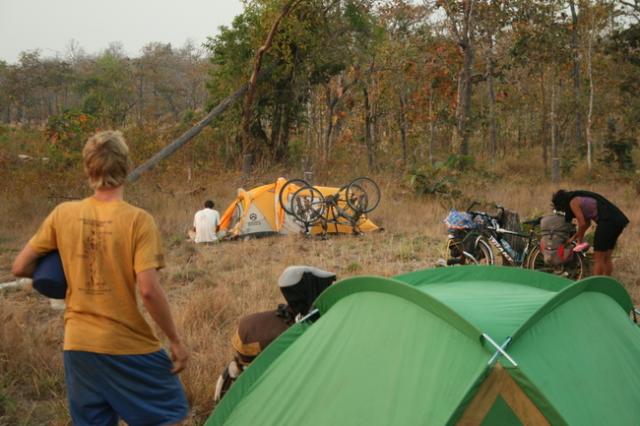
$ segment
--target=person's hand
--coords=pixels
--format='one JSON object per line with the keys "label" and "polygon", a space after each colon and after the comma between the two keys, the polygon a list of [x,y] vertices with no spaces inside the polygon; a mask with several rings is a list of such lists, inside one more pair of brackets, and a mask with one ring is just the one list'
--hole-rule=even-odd
{"label": "person's hand", "polygon": [[186,348],[181,341],[170,342],[170,347],[171,359],[173,362],[174,368],[170,371],[174,374],[179,374],[186,366],[189,356],[189,354]]}

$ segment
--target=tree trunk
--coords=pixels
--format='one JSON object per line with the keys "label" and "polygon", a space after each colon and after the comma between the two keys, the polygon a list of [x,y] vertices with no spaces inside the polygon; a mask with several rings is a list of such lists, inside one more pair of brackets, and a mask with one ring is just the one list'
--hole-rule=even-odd
{"label": "tree trunk", "polygon": [[457,121],[457,130],[460,140],[460,155],[469,155],[470,121],[471,108],[472,86],[471,78],[472,76],[472,68],[474,53],[471,45],[467,44],[463,49],[463,65],[459,81],[460,89],[460,102],[458,106]]}
{"label": "tree trunk", "polygon": [[551,170],[551,179],[554,184],[559,182],[559,162],[556,135],[556,75],[558,71],[554,70],[551,83],[551,113],[550,117],[551,125],[551,153],[552,157]]}
{"label": "tree trunk", "polygon": [[458,83],[458,101],[456,113],[457,120],[456,133],[456,142],[460,142],[459,151],[461,155],[469,155],[469,142],[471,130],[470,126],[472,87],[472,69],[474,58],[473,33],[473,12],[474,0],[468,0],[463,2],[463,15],[460,29],[453,17],[454,13],[447,9],[452,23],[452,29],[456,38],[463,55],[463,63],[459,74]]}
{"label": "tree trunk", "polygon": [[138,112],[137,117],[138,124],[139,126],[143,123],[144,107],[145,107],[144,102],[144,77],[141,73],[138,80],[138,100],[137,104],[138,108],[137,107]]}
{"label": "tree trunk", "polygon": [[321,155],[323,169],[327,164],[330,157],[334,125],[336,123],[337,117],[334,117],[335,108],[337,101],[332,98],[331,89],[328,83],[325,88],[326,97],[327,117],[327,128],[324,136],[322,152],[322,157]]}
{"label": "tree trunk", "polygon": [[541,134],[542,155],[543,163],[546,170],[548,166],[548,120],[547,113],[546,95],[544,75],[544,69],[541,69],[540,73],[541,115],[541,129],[540,136]]}
{"label": "tree trunk", "polygon": [[488,90],[487,94],[489,106],[489,119],[490,141],[490,154],[493,160],[497,153],[497,126],[495,114],[496,105],[496,101],[493,76],[494,70],[493,47],[493,35],[490,34],[488,38],[489,46],[486,53],[487,88]]}
{"label": "tree trunk", "polygon": [[408,151],[407,142],[408,124],[406,114],[406,94],[403,88],[399,95],[399,110],[398,121],[400,132],[402,155],[402,160],[404,168],[406,169],[407,163]]}
{"label": "tree trunk", "polygon": [[593,28],[589,28],[587,52],[587,60],[589,83],[589,100],[586,132],[587,154],[587,162],[588,170],[591,171],[592,167],[592,135],[591,131],[594,100],[594,84],[593,80],[592,57]]}
{"label": "tree trunk", "polygon": [[572,18],[572,29],[571,42],[573,66],[572,70],[574,97],[573,102],[575,110],[575,123],[574,146],[579,147],[582,145],[582,116],[580,111],[581,107],[580,100],[580,70],[579,57],[578,34],[578,16],[577,14],[574,0],[569,0],[569,4]]}
{"label": "tree trunk", "polygon": [[312,105],[311,94],[308,98],[306,105],[306,114],[307,118],[306,123],[305,144],[305,148],[303,152],[301,161],[302,169],[312,171],[312,164],[313,164],[311,160],[312,156],[313,136],[315,126],[313,113],[312,109]]}
{"label": "tree trunk", "polygon": [[363,88],[364,108],[365,134],[365,145],[367,149],[367,156],[368,168],[371,172],[374,168],[374,150],[372,129],[373,121],[370,102],[368,89],[367,89],[366,84]]}
{"label": "tree trunk", "polygon": [[428,102],[429,110],[429,117],[430,135],[428,151],[429,159],[429,163],[432,167],[434,164],[434,157],[433,153],[435,141],[435,120],[433,108],[433,97],[434,85],[432,80],[432,82],[429,93],[429,104]]}

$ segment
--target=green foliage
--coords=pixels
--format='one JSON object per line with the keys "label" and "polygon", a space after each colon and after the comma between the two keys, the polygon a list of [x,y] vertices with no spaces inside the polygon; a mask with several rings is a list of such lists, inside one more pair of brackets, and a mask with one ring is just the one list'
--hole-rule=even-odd
{"label": "green foliage", "polygon": [[453,154],[448,157],[443,166],[446,168],[456,170],[462,171],[469,170],[473,169],[475,165],[475,157],[471,155],[461,155]]}
{"label": "green foliage", "polygon": [[129,111],[134,105],[133,75],[129,70],[129,61],[113,52],[107,51],[96,60],[96,64],[80,85],[80,91],[84,96],[83,111],[100,118],[108,125],[119,126],[123,124]]}
{"label": "green foliage", "polygon": [[80,152],[88,136],[96,131],[97,126],[95,117],[90,114],[85,113],[75,109],[69,109],[60,114],[49,117],[45,130],[47,137],[52,145],[56,145],[62,150],[66,152]]}
{"label": "green foliage", "polygon": [[413,170],[409,172],[409,184],[413,191],[418,195],[429,195],[447,198],[457,198],[463,193],[457,188],[458,182],[457,172],[452,170],[446,166],[441,165],[437,167],[426,167]]}
{"label": "green foliage", "polygon": [[[299,3],[281,24],[272,46],[262,60],[262,77],[258,85],[253,106],[253,123],[251,127],[254,139],[260,142],[261,151],[280,162],[290,153],[288,135],[291,129],[303,125],[305,108],[313,87],[326,84],[335,76],[353,66],[358,53],[365,49],[370,38],[374,36],[373,20],[368,7],[368,1],[346,1],[327,5],[319,0]],[[281,2],[272,0],[259,0],[248,4],[243,13],[234,19],[231,27],[222,27],[218,36],[210,38],[206,46],[212,55],[211,60],[214,66],[208,86],[213,104],[227,96],[245,82],[252,69],[256,49],[263,44],[271,25],[279,14]],[[227,114],[226,122],[219,125],[237,128],[240,112],[239,104]]]}
{"label": "green foliage", "polygon": [[183,125],[189,125],[193,124],[194,120],[196,119],[196,115],[194,111],[192,109],[188,109],[183,112],[182,116],[181,121]]}

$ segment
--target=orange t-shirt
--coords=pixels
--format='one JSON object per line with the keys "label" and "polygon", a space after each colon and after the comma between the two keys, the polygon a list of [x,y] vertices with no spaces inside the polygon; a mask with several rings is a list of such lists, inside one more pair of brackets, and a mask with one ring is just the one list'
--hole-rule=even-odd
{"label": "orange t-shirt", "polygon": [[57,249],[61,257],[68,286],[66,298],[64,349],[117,355],[150,353],[160,349],[160,343],[138,308],[136,292],[136,273],[164,267],[163,251],[160,236],[152,216],[148,213],[123,201],[100,201],[90,197],[80,201],[68,202],[58,205],[46,219],[28,244],[38,253],[42,254]]}

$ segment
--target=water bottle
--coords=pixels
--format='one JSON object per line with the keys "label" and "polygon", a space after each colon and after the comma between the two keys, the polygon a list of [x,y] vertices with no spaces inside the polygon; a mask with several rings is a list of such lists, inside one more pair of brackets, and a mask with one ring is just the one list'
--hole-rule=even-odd
{"label": "water bottle", "polygon": [[514,260],[517,260],[518,257],[517,254],[510,244],[508,242],[506,239],[501,239],[500,242],[503,247]]}

